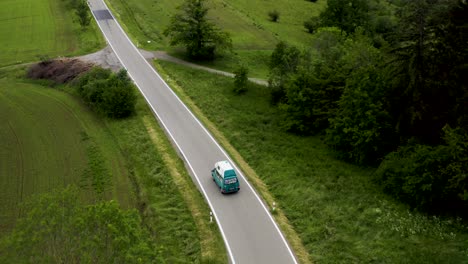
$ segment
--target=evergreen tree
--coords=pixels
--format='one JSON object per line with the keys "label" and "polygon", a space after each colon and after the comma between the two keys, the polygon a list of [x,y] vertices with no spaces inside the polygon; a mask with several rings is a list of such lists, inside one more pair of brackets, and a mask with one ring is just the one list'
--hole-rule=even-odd
{"label": "evergreen tree", "polygon": [[164,32],[165,35],[170,37],[170,45],[176,45],[181,44],[185,46],[187,51],[188,56],[198,59],[213,59],[217,50],[221,48],[230,50],[232,47],[232,42],[228,33],[222,31],[211,22],[207,18],[208,9],[205,5],[205,0],[186,0],[179,8],[179,12],[173,16],[169,25]]}
{"label": "evergreen tree", "polygon": [[467,23],[465,18],[468,14],[467,4],[463,1],[425,0],[406,1],[400,13],[401,19],[397,37],[396,48],[392,51],[396,58],[393,64],[396,72],[396,80],[392,97],[394,109],[392,114],[399,117],[397,127],[403,137],[416,137],[426,143],[431,144],[440,144],[441,130],[446,124],[456,126],[461,122],[466,124],[467,109],[466,105],[467,95],[467,85],[463,78],[467,72],[468,57],[467,44]]}

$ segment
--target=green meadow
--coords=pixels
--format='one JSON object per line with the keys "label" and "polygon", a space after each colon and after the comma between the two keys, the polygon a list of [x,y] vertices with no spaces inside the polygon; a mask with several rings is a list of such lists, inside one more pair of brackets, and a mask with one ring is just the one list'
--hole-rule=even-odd
{"label": "green meadow", "polygon": [[[24,70],[10,68],[0,71],[0,121],[4,124],[0,128],[1,149],[0,154],[0,202],[0,234],[5,235],[15,226],[15,221],[22,216],[20,204],[34,194],[45,193],[72,184],[79,187],[83,201],[90,203],[103,199],[117,200],[123,209],[137,208],[142,219],[142,224],[150,233],[157,252],[158,259],[173,263],[226,263],[226,257],[224,244],[216,225],[210,225],[207,217],[209,210],[200,194],[196,190],[183,164],[155,120],[143,97],[139,94],[136,114],[128,118],[117,120],[108,119],[91,112],[75,94],[73,88],[66,86],[49,87],[50,83],[23,79]],[[95,187],[100,184],[104,190],[103,196],[97,193]]]}
{"label": "green meadow", "polygon": [[[278,41],[283,40],[298,46],[306,45],[312,36],[306,32],[303,26],[303,22],[312,16],[317,15],[325,7],[326,1],[311,2],[302,0],[284,1],[258,1],[236,0],[230,1],[212,0],[206,2],[210,9],[208,15],[212,21],[224,30],[230,33],[233,41],[234,50],[232,54],[227,54],[223,57],[211,62],[202,62],[203,65],[232,72],[240,63],[248,66],[252,77],[267,78],[269,55]],[[176,9],[184,1],[180,0],[171,1],[167,0],[156,1],[148,0],[131,0],[127,1],[121,0],[105,0],[133,40],[139,47],[150,50],[165,50],[175,56],[184,58],[183,48],[179,47],[170,47],[166,38],[163,33]],[[280,13],[280,21],[276,23],[269,21],[268,12],[276,10]]]}
{"label": "green meadow", "polygon": [[[281,125],[282,116],[278,109],[270,105],[268,88],[251,84],[247,93],[241,96],[233,94],[233,79],[166,62],[158,61],[176,92],[193,108],[201,110],[196,112],[209,128],[212,124],[221,133],[212,132],[225,138],[221,142],[228,151],[231,145],[238,151],[247,164],[243,169],[250,166],[266,186],[281,211],[285,214],[302,241],[313,262],[330,263],[468,263],[468,227],[459,220],[430,217],[411,211],[407,207],[385,195],[373,181],[374,168],[363,168],[339,161],[318,136],[302,137],[285,132]],[[236,158],[236,153],[230,152],[232,156]],[[256,189],[262,189],[259,184]],[[255,178],[250,181],[256,183]]]}
{"label": "green meadow", "polygon": [[[105,191],[105,196],[109,199],[116,199],[125,208],[133,207],[134,203],[127,171],[124,164],[124,156],[115,145],[113,138],[105,125],[97,118],[79,101],[65,93],[36,84],[3,77],[0,81],[0,121],[2,125],[0,129],[1,148],[0,153],[0,184],[2,191],[0,195],[0,233],[4,233],[14,226],[15,219],[21,215],[18,205],[33,194],[37,194],[65,187],[70,184],[81,186],[83,191],[83,199],[88,202],[92,202],[98,198],[92,186],[96,180],[101,180]],[[92,177],[101,177],[101,179],[96,179]]]}
{"label": "green meadow", "polygon": [[71,184],[79,188],[81,197],[85,203],[93,203],[99,200],[117,200],[122,209],[136,208],[142,219],[142,226],[149,231],[157,253],[157,260],[169,263],[227,263],[227,257],[223,241],[216,225],[210,225],[207,215],[209,210],[201,194],[197,192],[183,164],[155,120],[143,97],[139,95],[135,114],[126,119],[114,120],[93,113],[79,98],[73,88],[66,85],[56,85],[46,81],[33,81],[25,78],[25,66],[9,66],[59,56],[71,56],[92,52],[103,47],[105,43],[94,21],[85,31],[80,28],[73,14],[62,0],[8,0],[0,2],[0,123],[0,189],[0,237],[7,236],[14,227],[17,219],[23,216],[21,204],[37,194],[47,193]]}
{"label": "green meadow", "polygon": [[4,66],[34,61],[38,61],[42,57],[72,56],[76,55],[89,53],[104,47],[105,43],[94,21],[86,30],[82,30],[78,23],[74,22],[75,14],[65,5],[65,1],[59,0],[4,0],[0,2],[0,67]]}

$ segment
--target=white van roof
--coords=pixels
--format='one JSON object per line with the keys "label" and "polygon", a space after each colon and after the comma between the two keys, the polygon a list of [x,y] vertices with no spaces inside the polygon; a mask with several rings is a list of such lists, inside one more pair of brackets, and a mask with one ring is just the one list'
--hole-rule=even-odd
{"label": "white van roof", "polygon": [[220,161],[215,163],[215,167],[218,172],[224,177],[225,173],[225,171],[230,170],[234,170],[232,166],[228,161],[224,160],[225,161]]}

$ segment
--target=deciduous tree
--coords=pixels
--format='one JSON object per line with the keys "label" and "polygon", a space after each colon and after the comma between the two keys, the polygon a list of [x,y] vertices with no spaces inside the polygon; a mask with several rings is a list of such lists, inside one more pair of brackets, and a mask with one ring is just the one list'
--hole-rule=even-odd
{"label": "deciduous tree", "polygon": [[335,26],[348,33],[353,33],[357,27],[367,28],[369,21],[368,13],[369,11],[368,0],[328,0],[326,9],[320,14],[320,18],[323,25],[328,26]]}
{"label": "deciduous tree", "polygon": [[74,5],[76,5],[75,10],[76,8],[76,15],[78,16],[78,20],[82,28],[86,28],[90,24],[91,20],[91,17],[89,9],[85,0],[80,0]]}
{"label": "deciduous tree", "polygon": [[41,195],[27,203],[24,208],[24,216],[18,220],[16,227],[11,233],[0,240],[0,262],[5,263],[152,263],[156,262],[155,249],[153,248],[146,230],[142,228],[140,218],[136,210],[123,211],[115,201],[106,201],[91,205],[81,204],[77,189],[69,186],[66,190]]}

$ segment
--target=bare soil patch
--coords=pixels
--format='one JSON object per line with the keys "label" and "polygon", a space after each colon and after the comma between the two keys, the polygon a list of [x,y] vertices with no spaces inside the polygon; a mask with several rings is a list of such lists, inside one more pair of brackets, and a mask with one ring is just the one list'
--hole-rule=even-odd
{"label": "bare soil patch", "polygon": [[42,61],[36,64],[34,64],[29,68],[27,73],[27,77],[33,79],[44,79],[51,80],[57,83],[61,83],[61,84],[69,82],[81,74],[87,71],[92,68],[95,64],[89,62],[85,62],[79,59],[62,58],[60,59]]}

